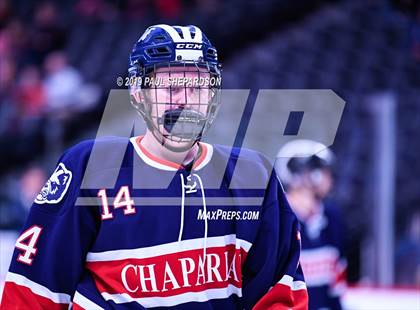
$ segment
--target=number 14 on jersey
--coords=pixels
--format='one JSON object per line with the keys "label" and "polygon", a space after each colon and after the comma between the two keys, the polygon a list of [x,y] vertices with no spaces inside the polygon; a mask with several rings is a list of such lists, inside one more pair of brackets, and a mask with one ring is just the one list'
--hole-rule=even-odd
{"label": "number 14 on jersey", "polygon": [[[128,215],[136,213],[136,209],[134,207],[134,202],[131,197],[128,186],[122,186],[115,197],[113,205],[113,209],[115,210],[119,208],[123,208],[124,215]],[[101,198],[102,208],[102,212],[101,216],[102,220],[113,219],[113,213],[110,209],[108,201],[108,197],[105,189],[98,190],[98,197]]]}

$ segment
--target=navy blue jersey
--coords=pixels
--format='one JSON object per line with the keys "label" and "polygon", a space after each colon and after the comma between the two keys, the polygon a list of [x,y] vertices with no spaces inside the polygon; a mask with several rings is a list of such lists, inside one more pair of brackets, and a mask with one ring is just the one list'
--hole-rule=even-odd
{"label": "navy blue jersey", "polygon": [[[74,309],[143,309],[147,308],[202,309],[307,309],[307,292],[299,263],[300,241],[297,221],[287,202],[283,191],[267,160],[258,153],[244,149],[233,151],[226,147],[201,143],[198,158],[187,167],[156,158],[140,145],[141,137],[129,139],[115,138],[83,142],[65,152],[47,183],[36,198],[22,233],[18,239],[4,288],[1,309],[67,309],[72,302]],[[266,181],[266,188],[244,188],[243,183],[250,179]],[[240,155],[246,168],[235,171],[235,158]],[[100,161],[91,156],[93,145],[100,156]],[[99,185],[109,183],[115,176],[115,183],[112,187]],[[120,158],[118,151],[122,149],[124,156]]]}
{"label": "navy blue jersey", "polygon": [[340,297],[345,287],[345,276],[346,262],[343,252],[343,226],[340,213],[332,205],[326,204],[321,206],[320,212],[305,223],[301,223],[302,247],[300,262],[305,275],[309,298],[309,310],[315,310],[322,309],[341,310]]}

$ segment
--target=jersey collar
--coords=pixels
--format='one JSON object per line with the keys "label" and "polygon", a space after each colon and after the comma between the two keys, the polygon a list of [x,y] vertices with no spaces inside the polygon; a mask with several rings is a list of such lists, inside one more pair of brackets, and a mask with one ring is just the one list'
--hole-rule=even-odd
{"label": "jersey collar", "polygon": [[[143,138],[143,136],[139,136],[130,138],[130,142],[132,143],[134,148],[136,152],[143,161],[147,164],[153,167],[161,170],[172,171],[176,171],[182,168],[182,166],[174,162],[157,157],[152,154],[142,146],[140,142]],[[202,142],[198,142],[201,149],[199,157],[195,160],[192,169],[199,170],[206,166],[211,159],[213,152],[213,145]]]}

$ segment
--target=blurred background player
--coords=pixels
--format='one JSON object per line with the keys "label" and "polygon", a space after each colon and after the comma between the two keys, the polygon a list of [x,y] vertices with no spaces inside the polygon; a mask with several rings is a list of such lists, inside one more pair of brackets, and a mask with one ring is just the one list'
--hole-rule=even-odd
{"label": "blurred background player", "polygon": [[315,141],[299,139],[285,144],[278,153],[276,163],[276,169],[286,189],[288,199],[301,224],[301,230],[302,250],[300,260],[308,288],[310,310],[329,309],[341,309],[340,296],[345,288],[345,272],[346,262],[343,255],[343,224],[340,212],[329,198],[333,185],[332,165],[334,161],[334,154],[324,145]]}

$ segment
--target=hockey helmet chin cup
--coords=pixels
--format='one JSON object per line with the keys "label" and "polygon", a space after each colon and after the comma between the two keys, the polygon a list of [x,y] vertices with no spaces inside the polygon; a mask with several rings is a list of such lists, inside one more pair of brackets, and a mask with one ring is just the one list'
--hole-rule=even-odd
{"label": "hockey helmet chin cup", "polygon": [[195,140],[201,137],[206,122],[205,115],[197,111],[189,109],[179,108],[170,110],[166,110],[163,115],[163,116],[158,119],[158,124],[163,126],[166,132],[180,139]]}

